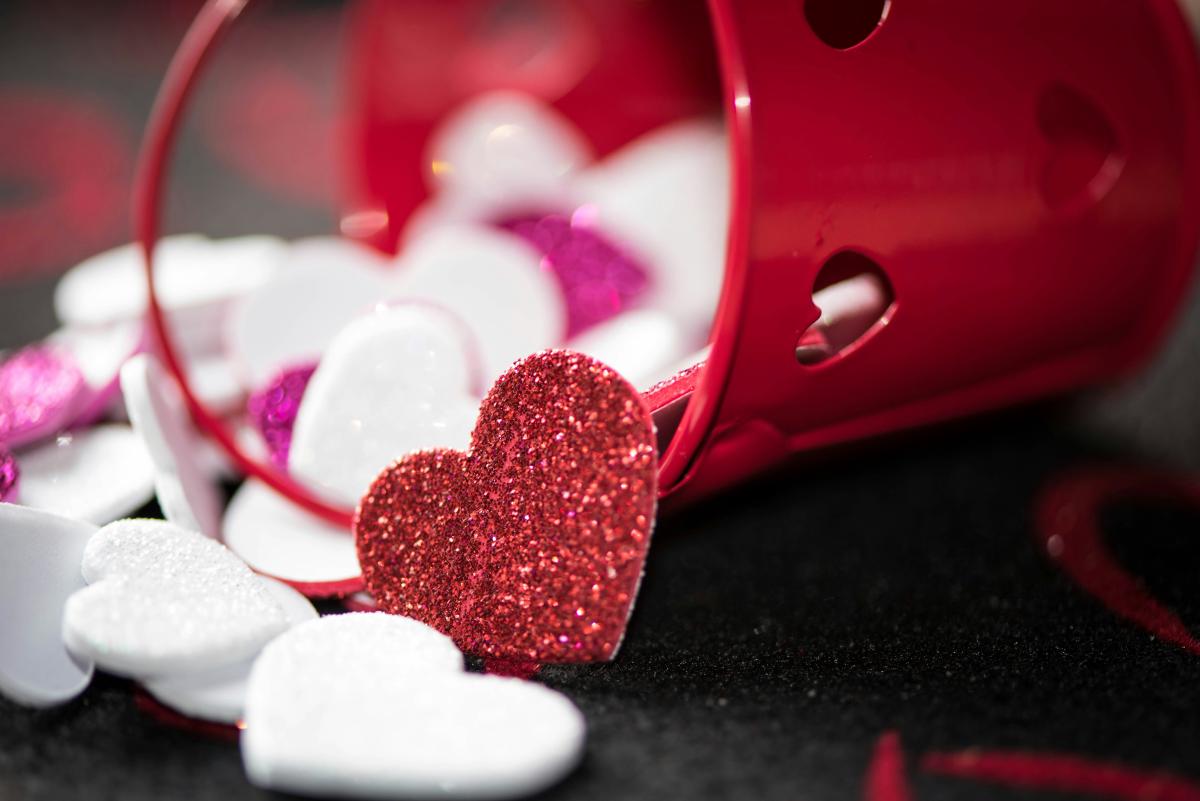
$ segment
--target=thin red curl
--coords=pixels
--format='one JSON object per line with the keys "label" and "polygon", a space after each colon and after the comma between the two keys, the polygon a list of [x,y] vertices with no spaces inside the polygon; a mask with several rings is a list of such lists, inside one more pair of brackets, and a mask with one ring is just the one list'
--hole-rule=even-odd
{"label": "thin red curl", "polygon": [[1092,795],[1127,801],[1200,801],[1200,786],[1188,779],[1165,772],[1146,771],[1065,754],[1038,754],[1025,752],[985,751],[968,750],[959,752],[937,752],[926,754],[921,761],[921,769],[929,773],[970,779],[1021,788]]}
{"label": "thin red curl", "polygon": [[1200,482],[1195,478],[1160,472],[1125,469],[1092,469],[1068,474],[1054,481],[1042,494],[1037,504],[1035,532],[1040,545],[1050,558],[1079,586],[1117,615],[1138,625],[1160,639],[1174,644],[1195,655],[1200,655],[1200,642],[1175,613],[1157,600],[1140,581],[1128,573],[1112,555],[1104,543],[1098,520],[1098,512],[1104,505],[1119,499],[1132,497],[1165,500],[1180,500],[1200,506]]}

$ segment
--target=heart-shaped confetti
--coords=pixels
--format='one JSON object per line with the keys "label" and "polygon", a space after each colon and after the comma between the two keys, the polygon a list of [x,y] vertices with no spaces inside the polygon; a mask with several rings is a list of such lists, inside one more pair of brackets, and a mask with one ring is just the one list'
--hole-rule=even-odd
{"label": "heart-shaped confetti", "polygon": [[[219,353],[224,319],[233,300],[265,282],[275,271],[285,251],[284,242],[269,236],[248,236],[214,241],[198,235],[179,235],[161,239],[156,248],[155,276],[158,300],[170,320],[171,329],[182,350],[191,355]],[[67,326],[98,326],[141,318],[147,307],[147,291],[141,247],[134,242],[91,257],[68,271],[56,286],[54,302],[58,317]]]}
{"label": "heart-shaped confetti", "polygon": [[282,471],[287,468],[288,460],[295,421],[301,399],[316,368],[316,362],[284,368],[273,376],[266,384],[252,393],[247,402],[247,415],[261,437],[273,464]]}
{"label": "heart-shaped confetti", "polygon": [[427,306],[404,305],[382,308],[351,323],[334,340],[308,384],[296,417],[288,464],[293,474],[346,505],[355,503],[379,471],[397,457],[422,448],[465,446],[478,404],[468,391],[474,382],[469,340],[450,314]]}
{"label": "heart-shaped confetti", "polygon": [[121,370],[121,385],[129,418],[145,446],[155,467],[155,488],[159,503],[167,519],[185,528],[216,538],[220,533],[221,506],[216,483],[202,462],[205,453],[199,445],[200,440],[189,418],[178,386],[152,356],[142,354],[127,362]]}
{"label": "heart-shaped confetti", "polygon": [[136,677],[188,672],[213,668],[247,658],[287,626],[283,610],[248,567],[217,542],[164,521],[129,519],[107,525],[93,536],[83,554],[82,573],[89,586],[70,596],[63,615],[63,637],[73,654],[90,659],[109,672]]}
{"label": "heart-shaped confetti", "polygon": [[349,613],[299,625],[270,643],[255,663],[248,686],[241,749],[247,776],[260,787],[309,795],[360,798],[498,798],[523,796],[548,787],[570,771],[580,758],[585,735],[583,717],[567,698],[539,684],[462,672],[462,657],[449,639],[417,621],[378,613]]}
{"label": "heart-shaped confetti", "polygon": [[645,304],[673,315],[689,337],[707,332],[720,294],[723,277],[729,201],[729,164],[727,143],[720,125],[683,121],[643,136],[580,174],[571,188],[576,206],[589,211],[594,226],[623,247],[651,272]]}
{"label": "heart-shaped confetti", "polygon": [[481,407],[469,454],[444,451],[413,454],[384,471],[362,499],[355,520],[356,542],[367,587],[384,611],[412,616],[451,634],[466,652],[494,658],[548,662],[611,660],[619,646],[637,592],[655,518],[657,457],[651,415],[640,395],[617,372],[582,354],[549,350],[522,360],[496,382]]}
{"label": "heart-shaped confetti", "polygon": [[[144,680],[143,687],[159,702],[189,717],[218,723],[235,724],[242,718],[247,682],[256,656],[251,658],[209,670],[175,673]],[[261,583],[283,609],[288,626],[292,627],[317,618],[319,614],[306,598],[284,583],[265,577],[258,577]]]}
{"label": "heart-shaped confetti", "polygon": [[478,96],[447,116],[430,138],[425,164],[430,165],[431,184],[438,190],[440,201],[457,207],[466,206],[477,214],[503,212],[515,204],[535,204],[559,193],[565,177],[591,161],[592,153],[587,141],[574,125],[550,106],[522,93],[500,91]]}
{"label": "heart-shaped confetti", "polygon": [[387,300],[392,291],[391,261],[359,244],[330,236],[300,240],[290,244],[279,269],[269,281],[249,292],[235,303],[226,325],[226,337],[232,357],[246,386],[252,390],[262,387],[283,369],[293,365],[316,362],[342,328],[373,305]]}
{"label": "heart-shaped confetti", "polygon": [[106,524],[136,511],[153,499],[155,473],[152,461],[141,440],[129,426],[121,424],[104,424],[63,434],[51,441],[20,451],[18,456],[21,479],[18,497],[20,504],[100,525]]}
{"label": "heart-shaped confetti", "polygon": [[0,616],[0,693],[20,703],[35,706],[48,706],[69,701],[86,688],[92,677],[93,663],[90,659],[74,657],[67,651],[61,635],[64,606],[71,594],[85,587],[80,565],[86,545],[97,529],[89,523],[11,504],[0,504],[0,606],[4,611]]}
{"label": "heart-shaped confetti", "polygon": [[307,512],[256,479],[247,479],[235,493],[226,510],[223,525],[223,537],[226,545],[254,570],[285,582],[311,597],[329,597],[359,590],[362,583],[353,537],[346,528],[337,527]]}
{"label": "heart-shaped confetti", "polygon": [[442,225],[417,237],[406,246],[399,261],[395,287],[396,297],[424,301],[454,313],[473,333],[478,346],[485,382],[491,382],[519,358],[542,349],[557,346],[564,341],[567,328],[567,313],[564,298],[552,273],[541,266],[541,253],[515,235],[483,225]]}
{"label": "heart-shaped confetti", "polygon": [[0,441],[13,448],[52,435],[72,422],[87,398],[88,391],[85,379],[69,350],[61,345],[43,343],[22,348],[0,361]]}
{"label": "heart-shaped confetti", "polygon": [[648,275],[638,262],[606,239],[593,225],[589,207],[584,207],[572,215],[551,214],[538,217],[522,217],[502,222],[499,227],[513,232],[533,245],[543,256],[543,265],[552,270],[560,285],[568,315],[568,336],[573,336],[630,308],[644,291],[648,283]]}

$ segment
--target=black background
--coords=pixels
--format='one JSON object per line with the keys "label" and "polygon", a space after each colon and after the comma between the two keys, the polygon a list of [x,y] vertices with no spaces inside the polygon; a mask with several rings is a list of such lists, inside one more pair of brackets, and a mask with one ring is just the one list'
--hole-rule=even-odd
{"label": "black background", "polygon": [[[883,732],[899,732],[914,797],[922,799],[1047,797],[1051,794],[934,775],[920,765],[923,754],[972,748],[1061,753],[1200,779],[1200,659],[1118,618],[1072,583],[1042,552],[1033,533],[1033,504],[1046,482],[1070,468],[1099,464],[1162,466],[1184,471],[1200,467],[1200,304],[1193,299],[1161,356],[1142,375],[1115,389],[919,432],[805,462],[664,518],[656,533],[642,593],[621,654],[610,666],[546,668],[540,679],[568,694],[585,712],[590,730],[585,764],[548,798],[663,798],[847,799],[861,797],[872,751]],[[266,795],[245,783],[235,742],[165,726],[138,710],[129,683],[101,676],[82,698],[60,709],[34,712],[0,701],[0,799],[153,798],[237,799]],[[95,7],[50,0],[40,5],[6,4],[0,12],[0,90],[18,87],[82,98],[103,105],[121,122],[131,153],[159,75],[195,3],[119,3]],[[198,123],[188,131],[181,152],[172,226],[222,234],[261,231],[292,235],[333,230],[333,205],[239,173]],[[1122,503],[1104,512],[1106,542],[1123,565],[1193,628],[1200,631],[1200,513],[1180,506]],[[43,335],[54,326],[49,297],[55,274],[86,252],[71,253],[71,221],[55,220],[39,263],[7,273],[0,294],[0,346],[10,346]],[[333,9],[321,4],[280,4],[257,24],[264,40],[284,42],[279,54],[248,48],[232,58],[247,69],[303,54],[314,97],[329,98],[337,37],[312,34],[337,26]],[[21,203],[21,192],[0,180],[0,202]],[[106,234],[112,245],[129,238],[123,221]],[[201,97],[198,113],[220,106]]]}

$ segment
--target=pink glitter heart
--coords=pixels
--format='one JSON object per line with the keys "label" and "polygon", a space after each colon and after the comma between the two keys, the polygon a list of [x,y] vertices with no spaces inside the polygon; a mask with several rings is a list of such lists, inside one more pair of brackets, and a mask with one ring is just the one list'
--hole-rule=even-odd
{"label": "pink glitter heart", "polygon": [[4,447],[0,445],[0,502],[15,502],[18,496],[19,484],[19,470],[14,455]]}
{"label": "pink glitter heart", "polygon": [[568,338],[619,313],[630,306],[649,285],[648,273],[629,254],[625,253],[588,225],[584,214],[577,212],[574,216],[553,215],[516,218],[502,222],[499,226],[526,240],[543,254],[544,263],[553,270],[565,298],[568,315]]}
{"label": "pink glitter heart", "polygon": [[73,357],[64,349],[42,343],[22,348],[0,364],[0,441],[13,448],[52,434],[70,424],[87,390],[86,382]]}
{"label": "pink glitter heart", "polygon": [[286,469],[294,425],[301,399],[317,365],[313,363],[284,369],[273,378],[267,385],[250,396],[247,403],[247,409],[251,420],[265,441],[272,463],[281,470]]}

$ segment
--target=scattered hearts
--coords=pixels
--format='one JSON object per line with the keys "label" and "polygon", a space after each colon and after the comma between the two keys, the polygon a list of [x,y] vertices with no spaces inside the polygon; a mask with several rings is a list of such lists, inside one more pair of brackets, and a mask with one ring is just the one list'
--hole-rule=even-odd
{"label": "scattered hearts", "polygon": [[121,370],[121,386],[128,414],[135,430],[141,438],[155,467],[155,488],[159,503],[166,518],[184,528],[214,537],[220,532],[220,500],[214,479],[202,463],[198,436],[192,426],[177,386],[153,357],[143,354],[128,361]]}
{"label": "scattered hearts", "polygon": [[94,664],[89,657],[69,654],[61,636],[64,605],[72,594],[84,587],[80,565],[86,545],[97,529],[89,523],[10,504],[0,504],[0,605],[5,611],[0,617],[0,693],[30,706],[49,706],[66,702],[83,692],[91,680]]}
{"label": "scattered hearts", "polygon": [[379,471],[399,456],[425,447],[465,447],[478,403],[469,391],[474,381],[470,356],[471,342],[448,314],[438,309],[416,305],[402,305],[382,308],[349,324],[334,340],[308,384],[298,410],[289,455],[290,472],[339,501],[353,505]]}
{"label": "scattered hearts", "polygon": [[266,446],[271,461],[278,469],[286,469],[289,455],[295,420],[303,394],[316,368],[316,363],[310,363],[286,368],[275,375],[266,385],[252,393],[247,402],[247,413]]}
{"label": "scattered hearts", "polygon": [[0,363],[0,441],[11,447],[16,447],[51,435],[70,424],[82,403],[86,392],[86,381],[70,354],[64,347],[45,344],[24,347]]}
{"label": "scattered hearts", "polygon": [[19,457],[21,480],[16,500],[23,505],[100,525],[106,524],[132,513],[150,501],[154,494],[154,466],[141,440],[128,425],[108,423],[61,435],[49,443],[21,451]]}
{"label": "scattered hearts", "polygon": [[235,301],[225,325],[224,339],[228,344],[228,352],[247,389],[260,389],[285,368],[317,361],[340,331],[356,317],[394,294],[391,266],[386,257],[353,242],[335,238],[310,238],[289,244],[278,269],[264,282]]}
{"label": "scattered hearts", "polygon": [[299,625],[268,645],[254,665],[248,686],[241,749],[247,776],[259,787],[314,796],[334,795],[352,798],[502,798],[522,796],[547,788],[567,774],[581,758],[586,728],[579,710],[562,695],[534,682],[462,673],[462,656],[447,637],[414,620],[378,613],[348,613]]}
{"label": "scattered hearts", "polygon": [[565,301],[552,274],[542,267],[540,253],[520,238],[485,225],[457,224],[437,227],[412,240],[399,257],[396,290],[397,297],[427,302],[453,312],[474,335],[484,382],[491,382],[516,360],[531,353],[563,343],[568,328]]}
{"label": "scattered hearts", "polygon": [[574,337],[586,329],[612,318],[636,303],[648,284],[648,275],[638,262],[612,244],[595,229],[592,211],[584,207],[571,215],[551,214],[539,217],[518,218],[500,223],[502,229],[511,231],[534,246],[543,255],[543,263],[552,269],[564,298],[568,317],[568,336]]}
{"label": "scattered hearts", "polygon": [[288,625],[282,609],[244,563],[215,541],[167,522],[155,520],[123,520],[105,526],[91,538],[83,555],[82,573],[89,586],[74,593],[67,602],[63,616],[63,636],[71,652],[114,674],[137,677],[193,671],[220,666],[250,656]]}
{"label": "scattered hearts", "polygon": [[[198,235],[181,235],[161,239],[156,250],[156,286],[159,302],[167,312],[175,334],[188,354],[198,355],[219,351],[223,321],[234,299],[267,281],[276,272],[284,252],[284,243],[272,237],[252,236],[213,241]],[[92,257],[66,272],[56,288],[54,309],[65,325],[89,327],[139,319],[145,312],[148,297],[140,246],[131,243]]]}
{"label": "scattered hearts", "polygon": [[[155,699],[175,710],[193,718],[217,723],[236,724],[242,719],[248,679],[257,654],[253,657],[206,670],[172,673],[144,679],[142,685]],[[260,582],[282,609],[289,628],[317,618],[318,612],[305,597],[284,583],[267,578],[259,578]]]}
{"label": "scattered hearts", "polygon": [[236,491],[226,510],[223,522],[223,539],[228,548],[257,572],[283,581],[310,597],[318,598],[338,596],[361,589],[362,581],[353,537],[349,531],[318,519],[256,479],[248,479]]}
{"label": "scattered hearts", "polygon": [[651,414],[636,391],[613,370],[581,354],[550,350],[524,359],[498,380],[482,404],[468,455],[444,450],[409,455],[381,473],[360,502],[354,528],[366,586],[384,611],[409,615],[451,634],[467,653],[515,661],[576,662],[612,659],[618,648],[635,599],[655,517],[657,456]]}
{"label": "scattered hearts", "polygon": [[431,167],[428,177],[441,202],[482,218],[558,200],[564,188],[564,180],[592,160],[591,148],[582,134],[553,108],[525,94],[500,91],[480,95],[447,116],[431,137],[425,161]]}
{"label": "scattered hearts", "polygon": [[[24,704],[52,706],[83,693],[95,668],[136,679],[155,700],[192,719],[247,726],[241,743],[248,776],[264,788],[355,797],[507,797],[541,791],[569,772],[583,753],[584,719],[566,698],[536,683],[465,673],[459,647],[484,658],[488,672],[532,677],[540,662],[589,662],[614,657],[636,596],[656,512],[656,446],[650,412],[633,387],[653,384],[700,344],[720,281],[724,206],[723,137],[710,126],[680,126],[594,163],[588,140],[557,112],[533,97],[498,92],[466,102],[430,139],[431,201],[413,217],[395,258],[334,236],[286,242],[262,235],[215,241],[196,235],[169,236],[156,247],[156,290],[169,332],[162,343],[143,324],[148,301],[140,247],[131,244],[92,257],[66,273],[54,294],[61,330],[0,360],[0,502],[0,536],[0,692]],[[185,394],[227,425],[245,456],[283,472],[336,504],[361,503],[352,531],[317,518],[271,489],[268,473],[245,477],[245,458],[230,458],[198,435]],[[321,619],[303,594],[382,611]],[[170,347],[187,380],[181,387],[153,356]],[[155,497],[167,521],[125,519]],[[219,481],[241,482],[227,504]]]}

